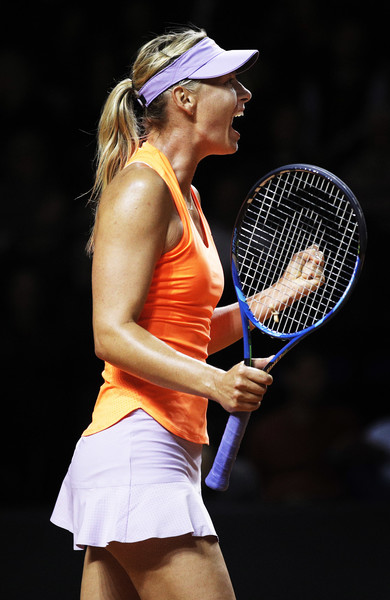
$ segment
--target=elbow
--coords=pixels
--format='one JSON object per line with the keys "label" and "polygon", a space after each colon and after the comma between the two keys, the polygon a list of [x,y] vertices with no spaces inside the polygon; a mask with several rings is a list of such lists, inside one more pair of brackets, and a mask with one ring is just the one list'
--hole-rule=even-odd
{"label": "elbow", "polygon": [[129,355],[129,351],[133,346],[132,342],[133,338],[131,327],[129,330],[129,322],[121,323],[106,320],[100,321],[96,319],[93,324],[93,329],[94,351],[96,356],[103,361],[118,366],[122,363],[123,357]]}
{"label": "elbow", "polygon": [[103,361],[110,362],[110,358],[111,354],[110,349],[112,345],[111,341],[112,339],[112,332],[110,332],[109,328],[100,326],[94,325],[93,332],[94,350],[96,357]]}
{"label": "elbow", "polygon": [[96,336],[94,336],[94,352],[97,358],[103,361],[107,360],[106,359],[106,353],[105,348],[103,343],[102,345],[101,339]]}
{"label": "elbow", "polygon": [[107,353],[106,346],[101,336],[94,334],[94,352],[97,358],[98,358],[103,361],[107,361]]}

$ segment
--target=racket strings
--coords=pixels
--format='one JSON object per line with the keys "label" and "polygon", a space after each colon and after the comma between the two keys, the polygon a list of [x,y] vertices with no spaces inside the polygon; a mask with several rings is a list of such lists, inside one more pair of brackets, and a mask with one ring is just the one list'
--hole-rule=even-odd
{"label": "racket strings", "polygon": [[[347,218],[345,213],[348,207],[348,202],[340,204],[340,195],[329,195],[330,200],[333,196],[332,211],[325,206],[322,217],[324,217],[330,222],[336,218],[339,223],[339,228],[343,228],[347,235],[348,232],[347,225]],[[288,195],[292,201],[288,207],[279,204],[279,213],[274,219],[278,217],[280,221],[290,218],[291,210],[300,211],[302,196],[296,192]],[[308,196],[305,200],[305,215],[303,212],[301,216],[304,220],[308,221],[312,218],[320,219],[316,202],[317,197],[309,198]],[[266,228],[267,226],[267,219],[271,206],[268,207],[268,210],[262,206],[261,207],[255,223],[249,221],[250,215],[248,213],[248,219],[251,228],[256,226],[261,215]],[[330,237],[334,239],[335,243],[339,241],[339,236],[336,231],[334,233],[331,228],[328,233]],[[271,197],[264,194],[263,200],[265,201]],[[352,227],[348,233],[354,233]],[[271,228],[273,223],[272,221],[269,226]],[[310,204],[312,209],[310,215]]]}
{"label": "racket strings", "polygon": [[[356,217],[349,201],[343,191],[325,177],[313,172],[282,173],[270,179],[256,189],[252,198],[248,201],[246,210],[241,222],[237,245],[236,260],[240,282],[254,318],[268,310],[268,314],[279,312],[279,319],[268,319],[267,328],[282,334],[294,333],[312,325],[333,309],[345,292],[353,274],[358,253],[359,239]],[[293,281],[283,277],[294,255],[314,246],[324,255],[324,264],[314,267],[313,279],[319,279],[323,271],[325,282],[320,286],[314,286],[311,293],[302,296]],[[289,301],[281,307],[276,286],[278,282],[283,282]]]}
{"label": "racket strings", "polygon": [[[297,251],[300,241],[303,243],[299,236],[295,237],[292,235],[299,225],[299,215],[294,215],[294,218],[289,223],[285,221],[281,232],[280,239],[283,240],[282,244],[279,248],[279,253],[274,255],[271,261],[266,268],[266,277],[270,279],[278,266],[277,262],[280,256],[293,256]],[[267,295],[267,301],[275,316],[280,311],[284,310],[285,306],[279,306],[278,295],[275,289],[272,289]],[[253,313],[254,311],[254,305],[264,303],[263,299],[259,300],[256,296],[251,299],[249,305]],[[287,293],[294,290],[287,282],[282,285],[287,289]],[[293,293],[293,302],[296,300],[297,292]]]}

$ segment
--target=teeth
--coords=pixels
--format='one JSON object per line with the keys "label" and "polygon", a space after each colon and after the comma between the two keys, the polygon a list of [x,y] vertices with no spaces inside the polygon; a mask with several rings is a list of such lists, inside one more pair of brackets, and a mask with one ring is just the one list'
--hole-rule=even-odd
{"label": "teeth", "polygon": [[233,116],[232,121],[232,123],[234,119],[238,117],[242,117],[244,115],[244,111],[241,111],[239,112]]}

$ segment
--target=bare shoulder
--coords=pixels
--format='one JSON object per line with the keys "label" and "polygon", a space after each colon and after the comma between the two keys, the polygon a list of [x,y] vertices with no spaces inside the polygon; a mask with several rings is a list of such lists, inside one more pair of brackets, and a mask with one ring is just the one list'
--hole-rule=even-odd
{"label": "bare shoulder", "polygon": [[165,248],[167,235],[174,210],[174,204],[169,190],[163,179],[152,169],[144,164],[131,164],[116,175],[104,191],[101,198],[96,218],[95,237],[95,254],[99,249],[115,246],[123,250],[131,248],[132,254],[149,245],[155,255],[161,254]]}
{"label": "bare shoulder", "polygon": [[172,203],[171,195],[167,186],[163,179],[150,167],[143,163],[133,163],[118,173],[103,192],[100,204],[99,211],[119,211],[125,214],[129,211],[134,215],[134,211],[141,209],[155,213],[166,213],[167,206]]}

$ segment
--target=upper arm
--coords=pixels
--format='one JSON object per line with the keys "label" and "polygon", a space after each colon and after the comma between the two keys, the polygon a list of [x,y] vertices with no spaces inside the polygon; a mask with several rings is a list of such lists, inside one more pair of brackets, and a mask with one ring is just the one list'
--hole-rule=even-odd
{"label": "upper arm", "polygon": [[108,326],[114,328],[131,320],[136,321],[143,307],[149,288],[156,262],[163,253],[172,210],[172,198],[164,181],[150,167],[131,165],[117,176],[104,192],[98,210],[92,273],[94,329],[95,333]]}

